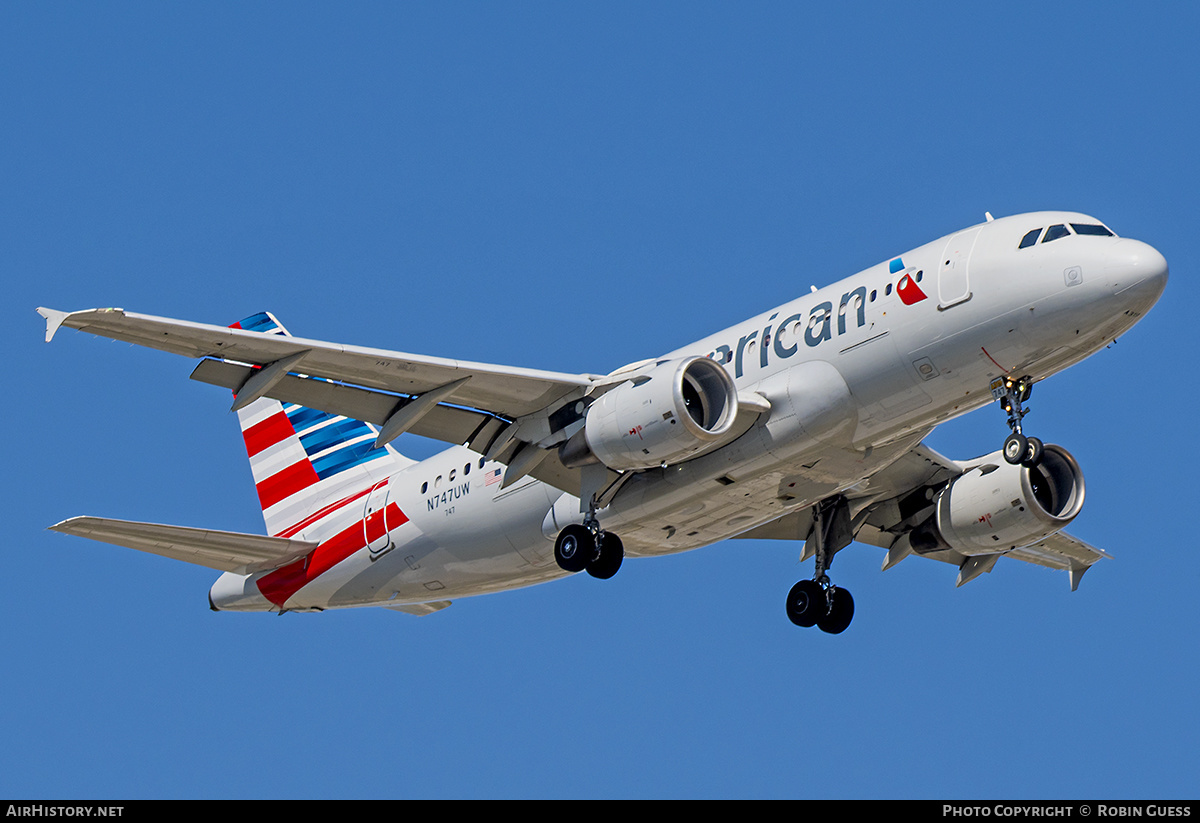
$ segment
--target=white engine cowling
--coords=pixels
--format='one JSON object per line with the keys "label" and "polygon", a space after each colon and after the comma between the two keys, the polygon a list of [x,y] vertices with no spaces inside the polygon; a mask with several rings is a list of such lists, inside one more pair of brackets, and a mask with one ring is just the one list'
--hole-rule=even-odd
{"label": "white engine cowling", "polygon": [[917,552],[949,548],[967,556],[994,554],[1029,545],[1056,533],[1069,524],[1081,510],[1085,490],[1082,472],[1072,455],[1060,446],[1046,445],[1039,466],[1032,468],[1006,463],[1000,450],[990,455],[979,465],[958,477],[938,494],[934,515],[913,530],[910,540]]}
{"label": "white engine cowling", "polygon": [[733,381],[724,368],[707,357],[692,357],[687,359],[666,361],[607,392],[588,408],[583,432],[588,448],[606,466],[619,470],[638,470],[681,461],[695,455],[730,431],[738,412],[737,394]]}

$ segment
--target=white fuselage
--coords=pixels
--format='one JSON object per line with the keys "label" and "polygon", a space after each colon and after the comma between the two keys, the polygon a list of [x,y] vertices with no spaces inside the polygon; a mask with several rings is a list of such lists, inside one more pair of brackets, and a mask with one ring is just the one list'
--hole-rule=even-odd
{"label": "white fuselage", "polygon": [[[1078,213],[1042,212],[992,220],[922,246],[659,358],[707,355],[726,367],[740,393],[756,393],[772,405],[757,423],[730,444],[685,462],[637,473],[599,515],[606,529],[619,533],[630,557],[689,550],[731,537],[855,486],[899,458],[939,423],[991,402],[990,382],[1005,375],[1042,379],[1089,356],[1133,325],[1156,301],[1166,283],[1166,261],[1151,247],[1134,239],[1073,235],[1021,249],[1018,243],[1029,228],[1099,221]],[[563,576],[553,557],[553,538],[564,524],[579,521],[579,500],[529,476],[502,490],[493,473],[504,468],[461,446],[396,472],[374,495],[393,512],[384,536],[362,533],[365,498],[350,500],[295,536],[322,544],[302,572],[221,576],[209,594],[215,607],[236,610],[303,609],[429,602],[519,587]]]}

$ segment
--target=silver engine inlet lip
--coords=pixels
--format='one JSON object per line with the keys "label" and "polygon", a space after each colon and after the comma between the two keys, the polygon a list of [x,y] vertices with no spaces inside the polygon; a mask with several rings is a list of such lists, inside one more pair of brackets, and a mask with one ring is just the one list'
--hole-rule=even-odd
{"label": "silver engine inlet lip", "polygon": [[[693,357],[682,361],[673,376],[675,401],[676,408],[682,412],[678,416],[682,423],[693,436],[702,441],[712,442],[725,435],[732,427],[738,411],[736,389],[732,379],[723,367],[706,357]],[[700,404],[698,421],[692,414],[696,403]]]}

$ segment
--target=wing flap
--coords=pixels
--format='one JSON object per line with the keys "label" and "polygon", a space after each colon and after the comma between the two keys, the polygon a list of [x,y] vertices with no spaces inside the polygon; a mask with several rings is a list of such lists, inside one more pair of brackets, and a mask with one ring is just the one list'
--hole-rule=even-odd
{"label": "wing flap", "polygon": [[50,530],[126,547],[223,571],[244,574],[278,568],[304,556],[319,545],[309,541],[141,522],[82,516],[51,525]]}

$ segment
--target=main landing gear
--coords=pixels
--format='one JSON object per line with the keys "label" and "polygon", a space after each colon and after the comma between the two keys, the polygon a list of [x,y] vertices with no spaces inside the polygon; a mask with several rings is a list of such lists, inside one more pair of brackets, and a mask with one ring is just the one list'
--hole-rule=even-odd
{"label": "main landing gear", "polygon": [[582,525],[568,525],[559,534],[555,542],[554,558],[561,569],[573,573],[586,570],[589,575],[599,579],[608,579],[614,576],[621,566],[624,556],[623,544],[616,534],[601,530],[593,511],[589,512]]}
{"label": "main landing gear", "polygon": [[822,502],[813,508],[813,526],[806,540],[806,550],[810,545],[814,549],[816,568],[812,579],[799,581],[787,594],[786,613],[793,624],[803,627],[816,626],[826,633],[835,634],[842,633],[849,625],[854,615],[854,602],[849,592],[832,584],[826,573],[836,552],[851,542],[852,532],[848,502],[840,495]]}
{"label": "main landing gear", "polygon": [[1030,412],[1022,405],[1030,397],[1032,389],[1032,379],[1028,377],[1018,379],[1006,378],[993,385],[993,393],[998,399],[1007,416],[1007,421],[1012,433],[1005,439],[1002,451],[1005,461],[1013,465],[1023,465],[1030,468],[1037,466],[1041,461],[1044,449],[1042,441],[1035,437],[1027,437],[1022,432],[1022,418]]}
{"label": "main landing gear", "polygon": [[819,579],[799,581],[789,592],[786,604],[787,615],[795,625],[808,628],[815,625],[826,633],[837,634],[845,630],[853,619],[854,607],[853,599],[848,591],[830,584],[827,576],[823,575]]}

